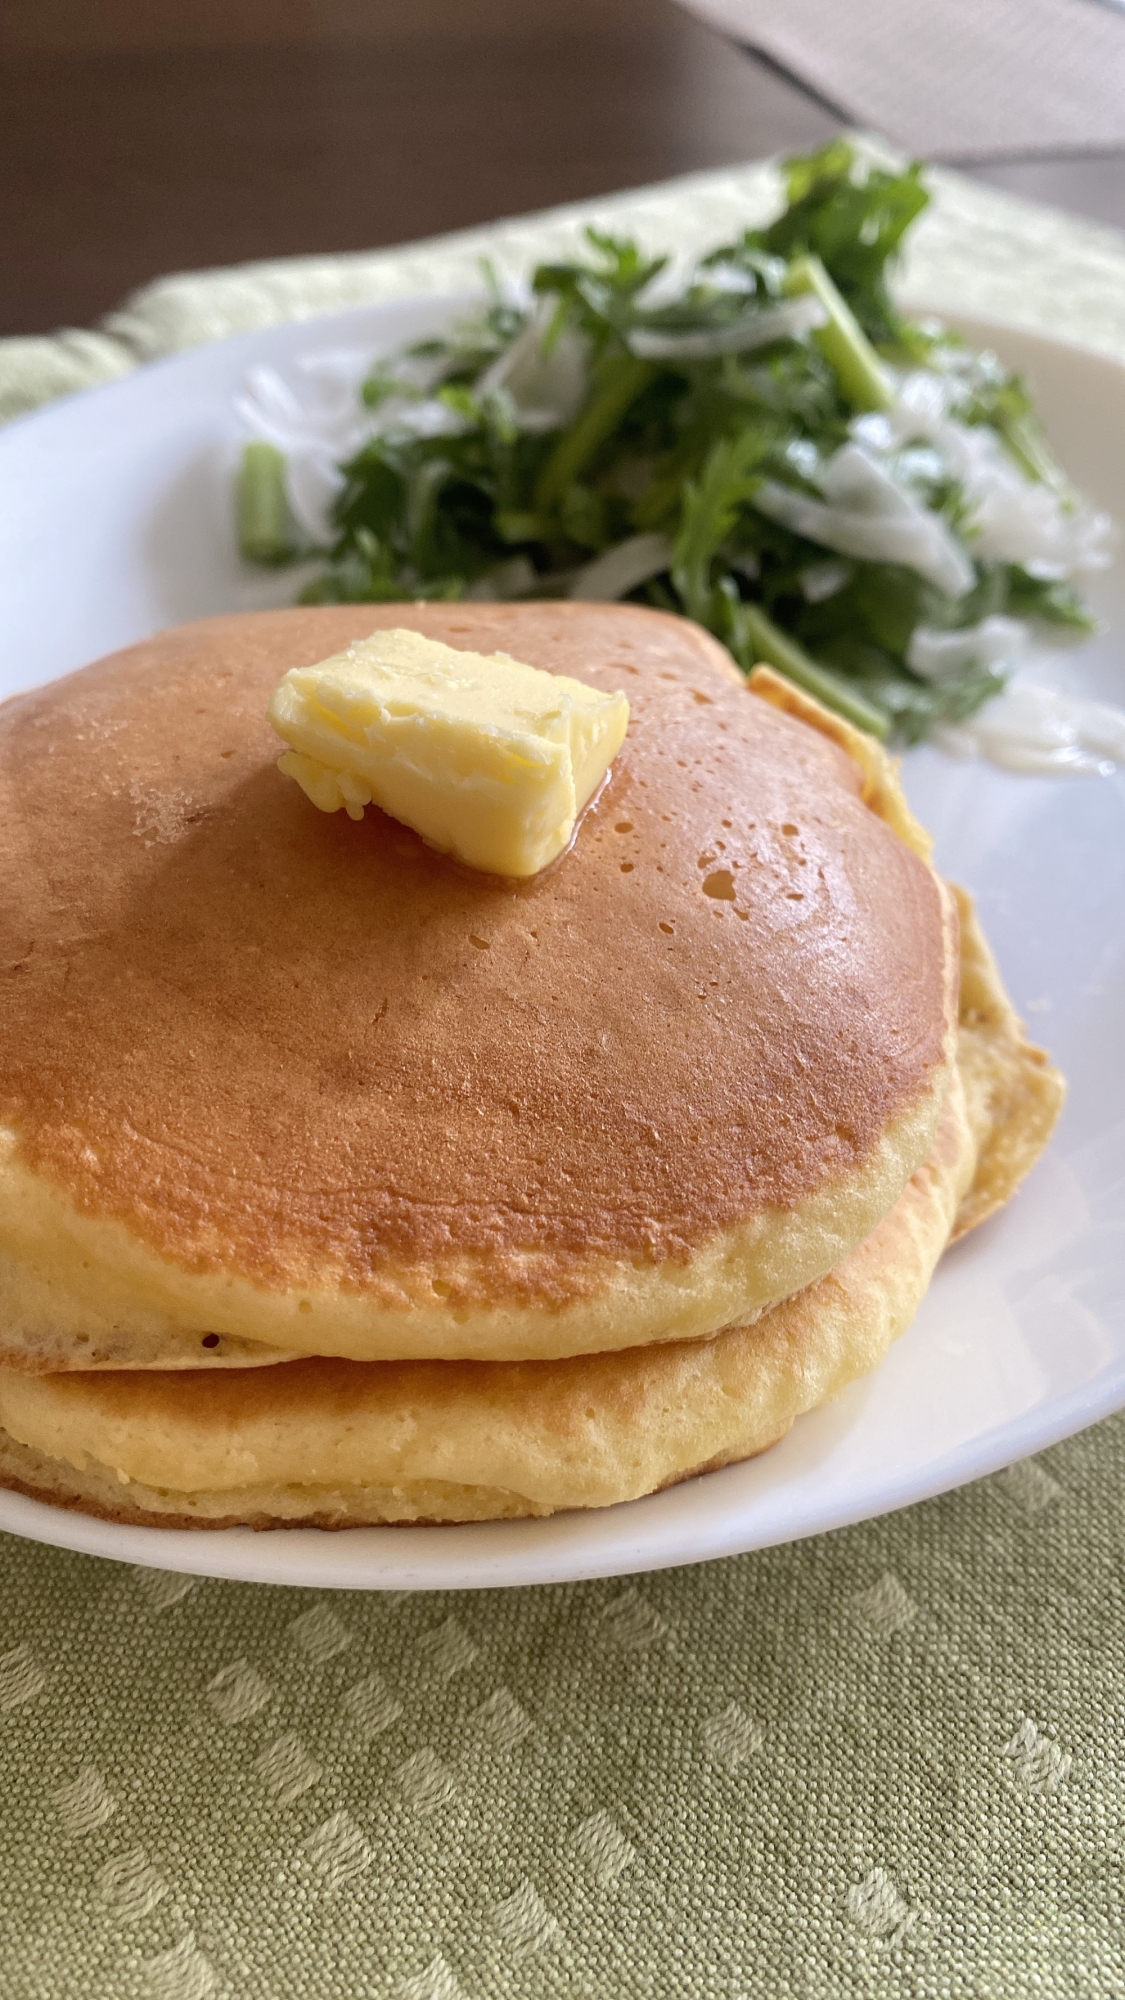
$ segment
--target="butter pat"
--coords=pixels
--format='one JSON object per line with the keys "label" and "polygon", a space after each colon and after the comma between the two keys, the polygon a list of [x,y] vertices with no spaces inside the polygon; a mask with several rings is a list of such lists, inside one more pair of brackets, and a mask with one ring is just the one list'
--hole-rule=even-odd
{"label": "butter pat", "polygon": [[578,816],[603,779],[625,736],[629,707],[623,693],[604,694],[568,677],[545,672],[499,654],[488,656],[456,650],[411,630],[381,631],[316,665],[288,672],[269,701],[269,720],[289,747],[278,767],[295,780],[322,811],[344,809],[357,820],[370,802],[418,832],[428,843],[479,869],[511,877],[531,877],[563,851],[571,840]]}

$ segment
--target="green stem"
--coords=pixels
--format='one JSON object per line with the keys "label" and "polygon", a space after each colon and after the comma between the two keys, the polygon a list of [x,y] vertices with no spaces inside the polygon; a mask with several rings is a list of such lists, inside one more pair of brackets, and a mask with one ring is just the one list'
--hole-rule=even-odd
{"label": "green stem", "polygon": [[543,517],[532,512],[510,511],[500,510],[494,517],[494,526],[501,540],[509,544],[548,540],[551,533],[551,523]]}
{"label": "green stem", "polygon": [[1001,412],[994,420],[1012,455],[1029,476],[1051,488],[1064,503],[1073,501],[1073,492],[1064,474],[1053,458],[1034,418],[1027,415],[1011,415]]}
{"label": "green stem", "polygon": [[812,333],[813,340],[834,371],[844,398],[858,411],[877,411],[889,408],[893,400],[892,384],[872,345],[820,259],[811,253],[795,259],[788,268],[783,288],[789,295],[812,294],[827,313],[827,323]]}
{"label": "green stem", "polygon": [[736,625],[745,644],[745,668],[760,663],[768,664],[846,719],[882,741],[890,734],[891,720],[888,712],[858,692],[840,675],[815,663],[797,642],[778,628],[760,606],[743,602],[735,610]]}
{"label": "green stem", "polygon": [[656,365],[627,354],[613,356],[600,370],[595,393],[570,429],[563,435],[540,473],[535,492],[535,505],[538,510],[549,510],[580,472],[606,437],[610,435],[624,413],[658,371]]}
{"label": "green stem", "polygon": [[271,443],[249,442],[243,450],[237,489],[237,523],[240,552],[248,561],[267,566],[280,566],[292,561],[296,553],[285,485],[286,461],[281,451]]}

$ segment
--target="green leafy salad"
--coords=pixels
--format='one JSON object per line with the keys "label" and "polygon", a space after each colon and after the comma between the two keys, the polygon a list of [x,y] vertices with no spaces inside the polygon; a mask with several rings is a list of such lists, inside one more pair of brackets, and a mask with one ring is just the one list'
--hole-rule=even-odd
{"label": "green leafy salad", "polygon": [[446,333],[365,369],[330,355],[296,380],[258,369],[240,405],[248,432],[239,479],[242,554],[259,563],[318,562],[301,595],[305,603],[451,599],[624,599],[692,617],[717,636],[745,670],[764,660],[868,731],[909,742],[967,717],[1000,688],[1035,623],[1091,630],[1075,579],[1101,562],[1106,523],[1075,496],[1049,453],[1022,381],[936,324],[904,318],[888,290],[888,267],[928,199],[919,167],[889,172],[840,142],[785,166],[787,205],[774,221],[708,253],[686,278],[674,279],[668,260],[591,229],[579,261],[540,265],[520,294],[491,283],[481,310]]}

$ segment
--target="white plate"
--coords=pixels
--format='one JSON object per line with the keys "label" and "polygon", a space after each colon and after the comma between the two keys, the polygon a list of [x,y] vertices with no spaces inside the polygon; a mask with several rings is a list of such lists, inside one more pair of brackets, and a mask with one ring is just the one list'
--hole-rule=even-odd
{"label": "white plate", "polygon": [[[1125,1405],[1125,779],[1023,779],[919,751],[906,760],[913,806],[936,833],[939,864],[975,891],[1012,992],[1071,1078],[1071,1098],[1054,1144],[1010,1208],[948,1255],[914,1324],[874,1375],[809,1417],[765,1457],[625,1506],[539,1521],[440,1528],[190,1532],[116,1526],[0,1492],[0,1528],[85,1553],[217,1576],[325,1588],[440,1588],[542,1583],[691,1563],[818,1533],[917,1501],[1032,1453]],[[373,354],[432,331],[449,315],[448,299],[403,301],[266,332],[189,353],[15,423],[0,434],[0,595],[4,633],[0,693],[23,689],[178,620],[287,599],[291,579],[250,574],[233,558],[225,485],[232,447],[232,398],[251,363],[368,344]],[[1088,494],[1125,523],[1125,367],[1025,333],[963,322],[967,336],[1030,373],[1059,456]],[[1111,629],[1083,653],[1072,684],[1107,699],[1125,700],[1125,579],[1120,564],[1089,593]]]}

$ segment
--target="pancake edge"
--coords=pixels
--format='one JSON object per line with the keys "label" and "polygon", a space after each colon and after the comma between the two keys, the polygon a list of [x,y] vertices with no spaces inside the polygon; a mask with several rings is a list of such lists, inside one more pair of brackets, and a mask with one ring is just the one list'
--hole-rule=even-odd
{"label": "pancake edge", "polygon": [[[113,1423],[114,1377],[33,1377],[0,1370],[0,1481],[37,1497],[123,1522],[176,1526],[359,1525],[522,1518],[617,1504],[759,1454],[785,1435],[796,1418],[872,1369],[915,1316],[974,1172],[978,1151],[958,1078],[949,1093],[935,1147],[874,1233],[828,1275],[746,1327],[731,1328],[709,1340],[557,1362],[518,1364],[367,1364],[348,1402],[347,1363],[324,1363],[323,1389],[345,1384],[343,1408],[329,1410],[315,1455],[341,1473],[348,1455],[364,1458],[365,1478],[238,1482],[238,1470],[282,1449],[269,1398],[286,1387],[287,1370],[256,1372],[246,1391],[265,1400],[265,1410],[219,1430],[196,1418],[197,1446],[212,1467],[227,1462],[230,1478],[216,1488],[174,1485],[160,1436],[160,1395],[181,1398],[192,1386],[187,1378],[121,1377],[156,1407]],[[68,1431],[65,1419],[87,1387],[95,1415],[106,1405],[115,1457],[129,1459],[132,1472],[107,1464],[80,1421]],[[315,1417],[316,1362],[298,1363],[297,1407]],[[230,1390],[232,1377],[210,1376],[200,1385],[207,1392]],[[409,1389],[421,1384],[412,1409]]]}

